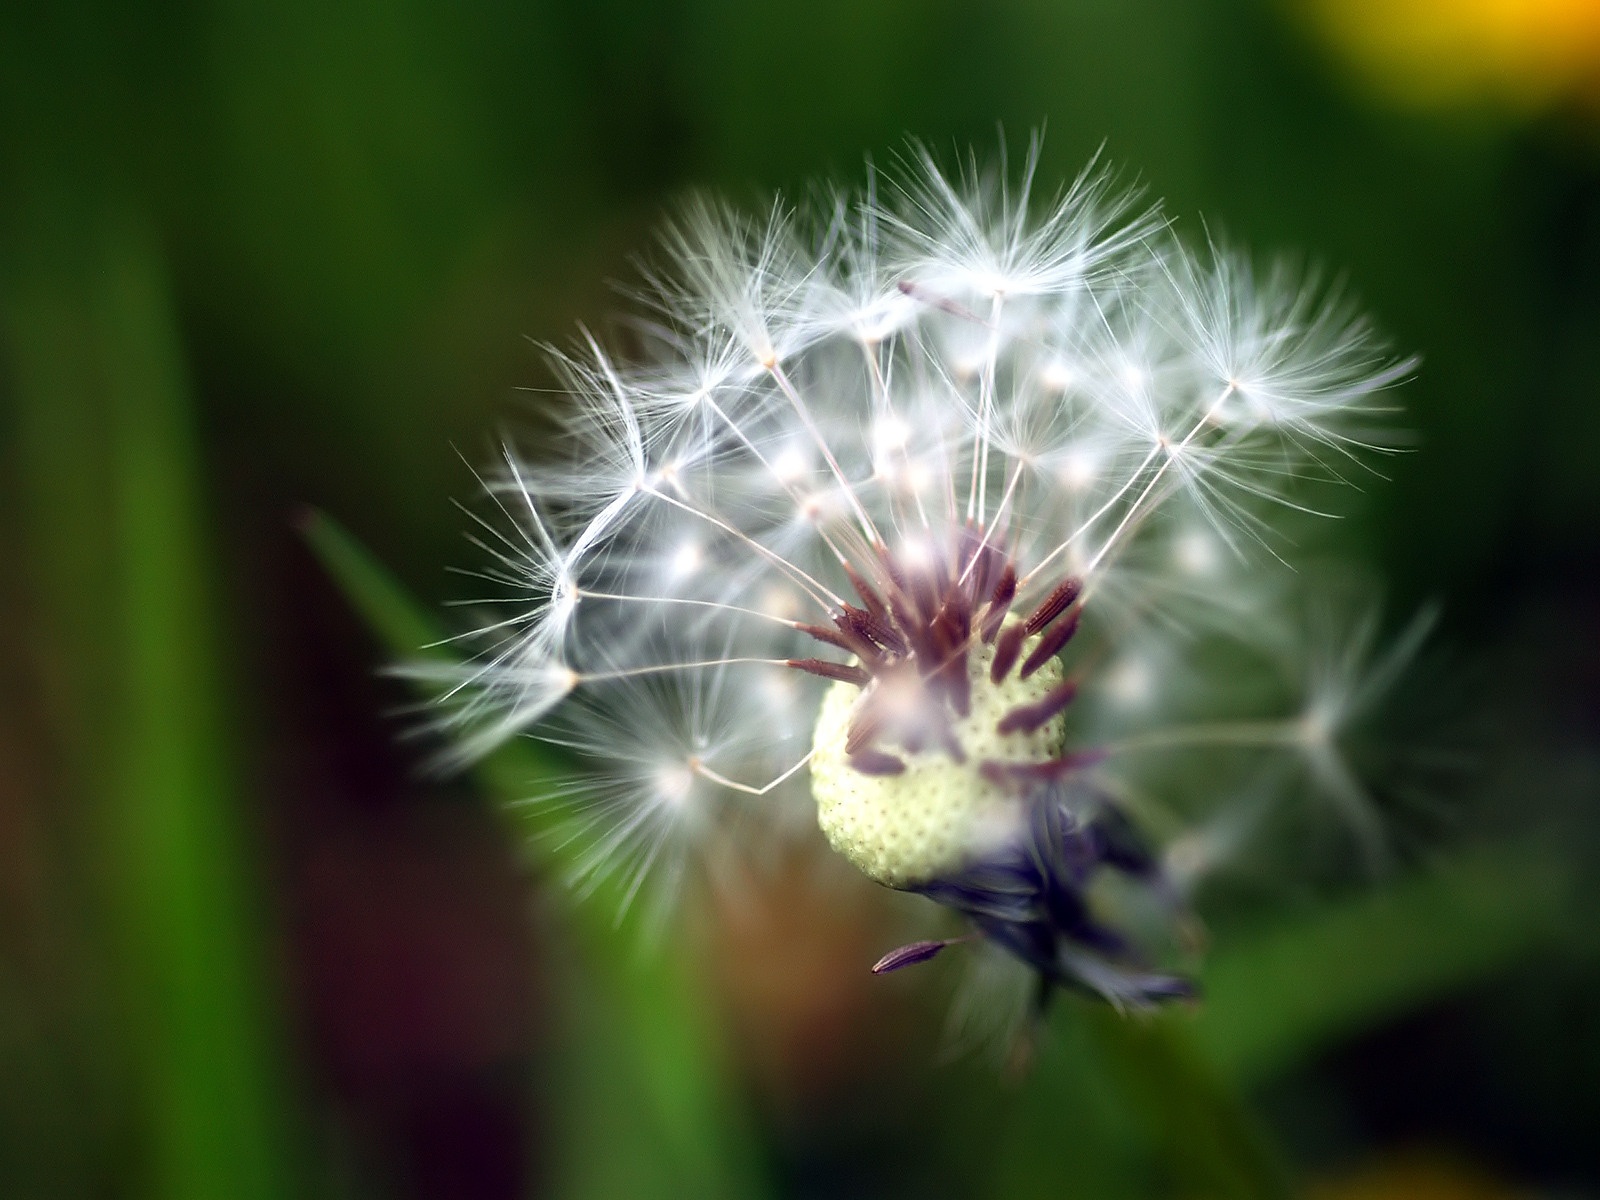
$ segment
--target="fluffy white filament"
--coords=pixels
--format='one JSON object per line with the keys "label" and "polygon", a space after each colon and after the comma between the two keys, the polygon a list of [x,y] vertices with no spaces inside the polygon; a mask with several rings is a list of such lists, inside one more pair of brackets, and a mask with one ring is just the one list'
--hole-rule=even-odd
{"label": "fluffy white filament", "polygon": [[1082,578],[1085,636],[1072,646],[1086,680],[1074,729],[1107,751],[1104,783],[1146,816],[1203,809],[1208,799],[1141,795],[1123,760],[1209,742],[1273,753],[1305,749],[1343,807],[1361,809],[1360,789],[1333,756],[1341,708],[1365,694],[1357,672],[1323,673],[1310,709],[1227,724],[1237,688],[1207,675],[1196,648],[1221,640],[1282,658],[1295,578],[1264,547],[1279,516],[1305,507],[1304,480],[1342,480],[1381,442],[1385,390],[1406,372],[1343,305],[1283,268],[1259,275],[1244,258],[1210,244],[1196,251],[1095,168],[1043,204],[1033,191],[1036,146],[1018,180],[970,166],[949,175],[918,149],[898,181],[830,197],[804,213],[778,205],[758,219],[706,202],[690,207],[665,236],[670,265],[649,282],[645,354],[623,363],[590,338],[554,361],[566,390],[563,440],[523,459],[510,451],[487,485],[494,506],[479,530],[498,604],[477,631],[479,652],[445,682],[460,755],[471,758],[524,731],[567,747],[581,767],[562,794],[582,873],[622,872],[632,892],[651,870],[668,879],[729,820],[782,825],[786,809],[810,810],[806,762],[824,681],[784,664],[819,655],[849,661],[804,633],[856,599],[845,566],[871,578],[881,548],[909,564],[971,528],[1017,563],[1021,613],[1070,575]]}

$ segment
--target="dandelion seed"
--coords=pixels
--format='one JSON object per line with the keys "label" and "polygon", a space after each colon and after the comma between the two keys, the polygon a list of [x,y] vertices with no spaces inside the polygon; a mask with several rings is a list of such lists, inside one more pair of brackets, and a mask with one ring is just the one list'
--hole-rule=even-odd
{"label": "dandelion seed", "polygon": [[[1231,723],[1217,712],[1166,733],[1158,725],[1174,695],[1227,697],[1197,664],[1204,638],[1248,645],[1278,636],[1262,613],[1290,579],[1269,549],[1274,512],[1302,509],[1301,478],[1338,479],[1382,444],[1383,392],[1410,368],[1384,353],[1361,320],[1282,268],[1259,277],[1245,259],[1213,245],[1192,252],[1161,217],[1092,168],[1052,201],[1035,197],[1036,143],[1019,178],[967,168],[949,176],[917,149],[900,180],[828,199],[814,218],[776,206],[764,221],[701,204],[666,235],[672,267],[650,280],[656,349],[642,364],[617,363],[591,339],[556,364],[571,394],[569,461],[508,459],[488,488],[509,528],[483,542],[517,607],[481,630],[483,652],[448,678],[464,754],[526,731],[564,745],[584,763],[579,779],[547,801],[569,812],[580,876],[619,875],[631,897],[653,873],[674,881],[722,819],[787,827],[786,808],[810,808],[831,847],[880,885],[926,895],[1043,979],[1134,1008],[1192,994],[1192,986],[1123,926],[1098,885],[1109,877],[1153,900],[1179,927],[1184,889],[1246,823],[1217,819],[1227,795],[1186,799],[1214,819],[1163,833],[1136,821],[1125,764],[1206,744],[1304,756],[1348,817],[1372,831],[1338,744],[1341,711],[1368,698],[1356,663],[1335,653],[1311,678],[1307,707],[1276,722]],[[966,937],[920,939],[880,960],[879,973],[922,962]]]}

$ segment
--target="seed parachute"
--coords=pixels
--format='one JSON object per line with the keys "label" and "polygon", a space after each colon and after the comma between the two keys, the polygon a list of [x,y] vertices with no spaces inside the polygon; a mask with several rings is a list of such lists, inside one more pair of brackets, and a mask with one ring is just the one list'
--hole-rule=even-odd
{"label": "seed parachute", "polygon": [[[1305,673],[1319,655],[1299,634],[1304,579],[1279,558],[1337,484],[1365,476],[1392,444],[1386,391],[1408,372],[1338,296],[1285,266],[1261,271],[1224,246],[1188,246],[1163,216],[1093,166],[1052,198],[1038,195],[1036,143],[1019,170],[944,169],[914,146],[897,171],[794,211],[780,204],[759,219],[701,200],[665,233],[666,264],[650,274],[626,360],[589,337],[552,359],[568,396],[558,407],[563,436],[528,454],[505,451],[479,535],[492,588],[467,661],[435,677],[458,757],[470,758],[524,732],[566,748],[574,774],[554,796],[586,880],[616,874],[628,896],[664,897],[698,863],[744,841],[812,827],[871,880],[936,901],[964,929],[890,952],[874,970],[908,967],[974,935],[1007,952],[1042,980],[1135,1007],[1193,993],[1164,959],[1161,931],[1178,928],[1194,882],[1245,835],[1241,804],[1284,773],[1238,767],[1239,756],[1310,762],[1305,778],[1339,780],[1331,805],[1360,836],[1378,826],[1371,801],[1338,757],[1343,720],[1364,689],[1356,671],[1333,689]],[[1225,753],[1234,775],[1170,766],[1175,755]],[[1266,673],[1286,684],[1275,713],[1243,681]],[[1215,670],[1218,644],[1255,666]]]}

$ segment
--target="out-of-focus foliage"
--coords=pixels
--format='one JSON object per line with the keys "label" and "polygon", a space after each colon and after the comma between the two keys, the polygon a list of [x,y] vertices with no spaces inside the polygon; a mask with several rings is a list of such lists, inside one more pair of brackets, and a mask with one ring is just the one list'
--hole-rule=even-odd
{"label": "out-of-focus foliage", "polygon": [[[1338,1195],[1383,1194],[1384,1164],[1420,1141],[1476,1166],[1426,1176],[1443,1196],[1491,1178],[1593,1191],[1600,1177],[1590,1126],[1600,1077],[1600,960],[1589,924],[1600,835],[1600,642],[1600,161],[1592,6],[1183,0],[829,0],[800,9],[763,0],[550,0],[526,5],[74,2],[0,9],[0,819],[0,1192],[24,1196],[733,1195],[1275,1195],[1309,1172]],[[472,559],[453,508],[498,429],[548,437],[546,378],[524,338],[565,340],[579,318],[601,327],[663,207],[691,186],[751,200],[893,154],[911,132],[940,147],[994,145],[997,121],[1014,137],[1046,124],[1044,177],[1069,178],[1098,147],[1167,198],[1183,229],[1312,255],[1335,268],[1422,368],[1403,394],[1416,451],[1391,460],[1338,540],[1389,578],[1396,613],[1439,600],[1444,743],[1459,751],[1425,821],[1396,828],[1405,868],[1334,895],[1257,887],[1247,874],[1209,898],[1208,1001],[1148,1025],[1062,1004],[1021,1084],[983,1063],[937,1059],[945,961],[906,981],[858,978],[896,917],[870,904],[746,942],[691,929],[652,959],[610,928],[606,901],[572,909],[545,885],[558,861],[497,805],[537,790],[541,765],[513,754],[469,784],[421,779],[401,683],[373,679],[394,648],[431,637],[404,600],[472,597],[440,568]],[[1374,76],[1391,92],[1434,100],[1490,93],[1513,103],[1395,111],[1369,97]],[[312,558],[298,525],[309,504],[356,532],[370,559],[323,521],[315,540],[341,586]],[[806,914],[812,892],[774,883],[773,908]],[[852,932],[847,954],[819,952],[809,929]],[[782,1005],[744,980],[785,980]]]}
{"label": "out-of-focus foliage", "polygon": [[[260,910],[241,851],[250,834],[242,821],[227,700],[215,655],[219,637],[190,394],[163,261],[139,209],[92,202],[29,224],[26,245],[13,244],[4,314],[11,357],[15,426],[43,631],[58,652],[46,681],[61,753],[56,780],[97,798],[94,806],[67,815],[81,895],[38,897],[63,906],[49,934],[67,944],[34,944],[35,959],[64,973],[7,980],[18,991],[42,987],[12,1019],[40,1021],[33,1066],[56,1103],[37,1107],[22,1089],[5,1095],[12,1186],[42,1194],[72,1186],[94,1191],[95,1163],[66,1154],[47,1164],[34,1157],[42,1144],[64,1153],[80,1135],[73,1122],[128,1124],[153,1189],[173,1195],[288,1196],[294,1174],[279,1045],[281,1001],[262,969]],[[79,1044],[54,1022],[67,1013],[87,1019]],[[126,1040],[114,1030],[119,1008],[136,1036]],[[62,961],[76,950],[104,957],[87,963]]]}
{"label": "out-of-focus foliage", "polygon": [[[563,1099],[554,1114],[559,1152],[553,1174],[556,1194],[575,1197],[761,1196],[747,1125],[728,1095],[724,1058],[690,977],[683,945],[639,946],[639,933],[613,918],[624,909],[624,887],[614,879],[571,912],[572,958],[562,965],[579,978],[564,1001],[561,1043],[551,1089]],[[443,635],[398,590],[386,573],[334,521],[315,513],[306,522],[307,537],[343,590],[381,637],[397,661],[414,660],[420,647],[438,646]],[[522,803],[548,784],[552,771],[532,742],[505,745],[476,768],[486,790],[507,808],[528,817],[514,826],[555,878],[575,873],[541,810]]]}

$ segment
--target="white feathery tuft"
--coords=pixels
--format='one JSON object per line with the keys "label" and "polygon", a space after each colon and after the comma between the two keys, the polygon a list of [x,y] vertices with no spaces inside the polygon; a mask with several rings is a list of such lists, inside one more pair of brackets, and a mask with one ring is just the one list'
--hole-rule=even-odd
{"label": "white feathery tuft", "polygon": [[[1073,579],[1084,631],[1067,654],[1085,697],[1069,728],[1103,751],[1083,765],[1119,796],[1137,791],[1127,759],[1219,744],[1270,754],[1302,753],[1346,810],[1360,793],[1338,758],[1337,722],[1310,727],[1315,704],[1366,703],[1371,689],[1350,653],[1313,651],[1306,712],[1230,724],[1227,687],[1204,670],[1202,647],[1227,644],[1273,653],[1294,639],[1285,628],[1298,578],[1279,561],[1278,515],[1309,509],[1305,480],[1340,480],[1388,448],[1386,391],[1409,372],[1340,298],[1284,266],[1258,272],[1243,255],[1211,244],[1192,251],[1164,218],[1096,165],[1041,203],[1036,140],[1015,176],[966,163],[948,174],[919,146],[892,177],[753,219],[714,202],[693,203],[663,236],[669,265],[647,279],[646,357],[623,363],[589,337],[552,359],[566,394],[561,442],[526,459],[510,452],[485,486],[493,505],[478,534],[491,614],[473,634],[479,653],[457,668],[435,668],[461,759],[479,756],[514,734],[531,733],[564,747],[578,765],[570,785],[540,802],[561,807],[585,877],[621,875],[631,897],[651,875],[670,885],[727,820],[782,826],[785,806],[808,806],[812,731],[825,689],[860,686],[861,641],[807,631],[840,629],[840,614],[904,585],[895,576],[954,558],[957,587],[992,553],[1015,567],[1014,621]],[[1215,812],[1227,796],[1146,798],[1148,811]],[[992,578],[971,602],[974,623],[995,607]]]}

